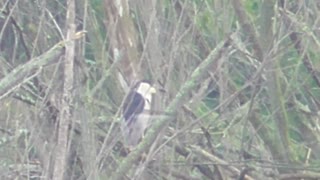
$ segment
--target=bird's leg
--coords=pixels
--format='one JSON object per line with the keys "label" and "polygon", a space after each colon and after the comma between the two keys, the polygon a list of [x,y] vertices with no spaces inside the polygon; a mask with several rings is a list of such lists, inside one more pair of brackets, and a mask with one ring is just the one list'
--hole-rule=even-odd
{"label": "bird's leg", "polygon": [[120,156],[125,157],[131,152],[135,149],[132,147],[128,147],[122,146],[119,152],[120,152]]}

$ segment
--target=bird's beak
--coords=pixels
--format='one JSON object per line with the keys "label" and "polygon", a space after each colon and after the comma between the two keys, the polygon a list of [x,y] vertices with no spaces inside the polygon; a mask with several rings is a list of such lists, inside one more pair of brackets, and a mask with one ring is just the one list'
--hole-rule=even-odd
{"label": "bird's beak", "polygon": [[153,87],[151,87],[149,91],[150,91],[151,94],[155,94],[156,93],[156,89]]}

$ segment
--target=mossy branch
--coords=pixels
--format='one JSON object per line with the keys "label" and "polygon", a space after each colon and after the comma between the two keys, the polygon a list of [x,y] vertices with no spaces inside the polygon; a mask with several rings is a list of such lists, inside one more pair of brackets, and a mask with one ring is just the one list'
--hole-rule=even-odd
{"label": "mossy branch", "polygon": [[14,68],[13,70],[0,80],[0,100],[2,99],[26,82],[39,73],[43,67],[54,62],[58,57],[62,55],[65,44],[65,43],[60,42],[49,50],[43,54],[37,57],[32,59],[26,63],[18,66],[19,67]]}

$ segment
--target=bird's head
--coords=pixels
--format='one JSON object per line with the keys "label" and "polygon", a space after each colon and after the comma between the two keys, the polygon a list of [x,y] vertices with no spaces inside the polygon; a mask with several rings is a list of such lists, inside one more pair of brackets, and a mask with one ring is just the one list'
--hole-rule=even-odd
{"label": "bird's head", "polygon": [[156,93],[156,89],[152,86],[151,82],[147,81],[141,81],[137,83],[135,87],[135,91],[143,97],[145,101],[145,109],[150,109],[151,104],[152,100],[152,95]]}
{"label": "bird's head", "polygon": [[143,81],[139,82],[136,84],[135,91],[140,94],[144,97],[146,97],[150,96],[155,93],[156,93],[156,89],[154,88],[150,82],[146,81]]}
{"label": "bird's head", "polygon": [[152,97],[152,93],[153,95],[156,91],[157,90],[153,87],[151,82],[147,81],[138,81],[132,88],[124,101],[123,112],[125,119],[127,120],[136,115],[141,113],[142,111],[151,109]]}

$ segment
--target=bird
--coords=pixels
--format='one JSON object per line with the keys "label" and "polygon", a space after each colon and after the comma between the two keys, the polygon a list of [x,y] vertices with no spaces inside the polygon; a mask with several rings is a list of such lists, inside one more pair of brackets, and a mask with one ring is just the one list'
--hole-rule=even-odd
{"label": "bird", "polygon": [[124,101],[122,110],[123,122],[121,128],[124,140],[124,144],[129,148],[133,148],[139,144],[143,137],[150,123],[151,113],[151,108],[152,104],[153,96],[156,92],[156,90],[153,86],[151,82],[147,80],[141,80],[134,85],[129,92]]}

